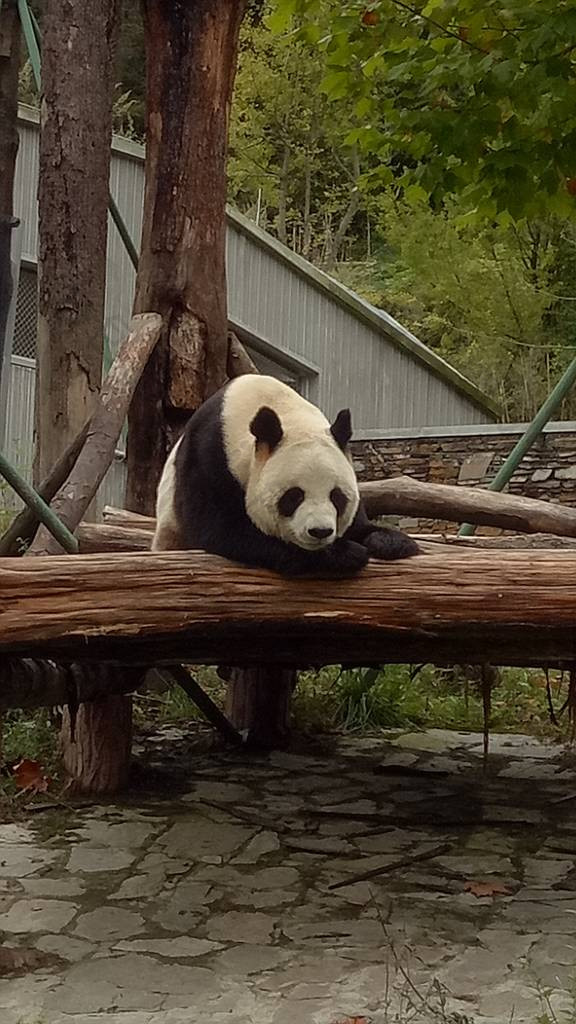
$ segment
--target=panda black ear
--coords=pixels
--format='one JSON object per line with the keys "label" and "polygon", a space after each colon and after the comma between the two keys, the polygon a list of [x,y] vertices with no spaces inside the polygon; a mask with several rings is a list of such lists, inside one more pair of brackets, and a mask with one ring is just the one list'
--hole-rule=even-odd
{"label": "panda black ear", "polygon": [[283,435],[283,429],[278,415],[269,407],[263,406],[254,417],[250,424],[250,430],[256,439],[257,445],[266,445],[270,453],[275,449],[282,439]]}
{"label": "panda black ear", "polygon": [[330,432],[340,448],[344,450],[350,441],[352,436],[352,431],[351,414],[349,409],[344,409],[339,412],[334,422],[330,428]]}

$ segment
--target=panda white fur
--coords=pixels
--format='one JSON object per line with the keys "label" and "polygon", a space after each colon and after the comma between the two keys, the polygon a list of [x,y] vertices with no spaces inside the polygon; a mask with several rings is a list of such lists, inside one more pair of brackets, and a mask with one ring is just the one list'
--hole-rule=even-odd
{"label": "panda white fur", "polygon": [[370,556],[381,559],[406,558],[419,552],[415,543],[401,532],[371,525],[360,502],[357,483],[348,448],[352,432],[349,409],[340,412],[331,426],[320,410],[273,377],[246,374],[228,383],[193,415],[166,462],[157,495],[157,524],[152,550],[201,549],[247,565],[267,568],[288,575],[314,575],[348,576],[362,569]]}

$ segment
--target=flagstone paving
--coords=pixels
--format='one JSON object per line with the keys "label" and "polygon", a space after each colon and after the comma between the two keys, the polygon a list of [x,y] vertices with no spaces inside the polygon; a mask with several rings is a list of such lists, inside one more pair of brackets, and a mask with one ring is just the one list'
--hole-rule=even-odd
{"label": "flagstone paving", "polygon": [[[576,1021],[576,764],[568,751],[519,736],[493,736],[487,771],[483,771],[482,736],[431,730],[424,733],[341,739],[324,757],[289,753],[260,757],[219,752],[171,759],[181,793],[133,794],[129,801],[42,813],[26,823],[0,825],[0,942],[23,953],[20,968],[0,978],[0,1023],[9,1024],[335,1024],[357,1018],[364,1024],[458,1024],[566,1022]],[[160,745],[156,736],[147,746],[152,762]],[[171,742],[183,734],[171,728]]]}

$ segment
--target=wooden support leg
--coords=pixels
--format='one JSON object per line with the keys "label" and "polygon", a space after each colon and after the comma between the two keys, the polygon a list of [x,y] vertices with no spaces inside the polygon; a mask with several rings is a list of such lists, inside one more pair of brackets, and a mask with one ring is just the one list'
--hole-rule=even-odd
{"label": "wooden support leg", "polygon": [[70,787],[71,791],[97,794],[114,793],[126,787],[128,782],[132,733],[132,700],[130,696],[113,696],[97,702],[81,704],[75,717],[71,716],[68,707],[64,713],[61,736],[64,766],[70,777]]}
{"label": "wooden support leg", "polygon": [[248,669],[230,669],[226,708],[227,716],[235,728],[246,737],[245,742],[247,746],[263,750],[282,749],[287,746],[289,738],[289,714],[290,702],[297,680],[297,674],[294,670],[272,665],[266,665]]}

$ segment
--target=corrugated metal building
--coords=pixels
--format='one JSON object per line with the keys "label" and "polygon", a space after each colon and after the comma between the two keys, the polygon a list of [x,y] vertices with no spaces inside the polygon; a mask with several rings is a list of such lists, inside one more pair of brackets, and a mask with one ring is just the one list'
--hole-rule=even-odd
{"label": "corrugated metal building", "polygon": [[[239,214],[229,210],[227,248],[229,320],[261,369],[285,379],[330,415],[349,404],[357,430],[384,431],[391,428],[410,428],[492,422],[497,416],[497,408],[477,388],[389,316],[375,308],[295,254]],[[38,112],[24,106],[20,111],[20,145],[17,167],[15,211],[23,223],[20,232],[21,266],[9,384],[6,449],[8,456],[29,476],[31,466],[35,375],[38,141]],[[111,190],[133,239],[140,238],[144,180],[144,149],[130,140],[113,139]],[[105,328],[110,351],[113,355],[130,319],[135,273],[114,225],[109,225],[108,267]],[[123,469],[120,459],[104,486],[103,500],[121,501]]]}

